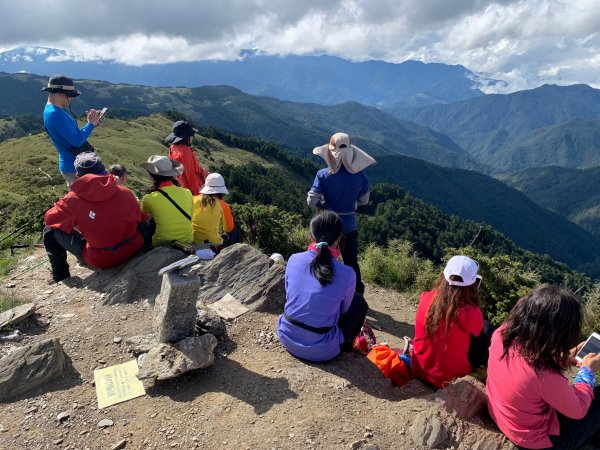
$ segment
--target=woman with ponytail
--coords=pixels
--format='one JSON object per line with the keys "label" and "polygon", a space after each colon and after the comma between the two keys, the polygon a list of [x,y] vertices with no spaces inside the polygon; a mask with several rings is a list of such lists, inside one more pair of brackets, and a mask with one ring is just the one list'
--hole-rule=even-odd
{"label": "woman with ponytail", "polygon": [[337,261],[340,254],[339,245],[343,235],[343,223],[338,215],[330,211],[324,210],[315,215],[310,224],[311,243],[305,252],[292,255],[286,267],[285,282],[287,299],[284,310],[278,321],[278,333],[281,343],[292,355],[305,360],[321,362],[333,359],[342,351],[352,348],[352,343],[360,331],[367,313],[368,306],[362,295],[355,292],[356,276],[353,269]]}

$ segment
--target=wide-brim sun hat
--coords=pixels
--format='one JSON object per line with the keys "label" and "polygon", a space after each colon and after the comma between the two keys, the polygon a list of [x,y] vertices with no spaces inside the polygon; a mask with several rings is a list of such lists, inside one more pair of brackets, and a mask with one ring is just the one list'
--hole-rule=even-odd
{"label": "wide-brim sun hat", "polygon": [[328,144],[313,148],[313,154],[323,158],[333,173],[337,172],[342,164],[351,173],[355,174],[376,163],[375,159],[359,148],[352,144],[349,135],[345,133],[339,132],[331,136]]}
{"label": "wide-brim sun hat", "polygon": [[53,93],[62,93],[69,97],[76,97],[82,94],[75,88],[74,83],[72,79],[66,76],[62,75],[54,75],[49,78],[48,85],[41,89],[43,91],[47,91]]}
{"label": "wide-brim sun hat", "polygon": [[216,173],[211,173],[206,177],[204,186],[200,191],[200,193],[205,194],[229,194],[225,184],[224,179],[220,174]]}
{"label": "wide-brim sun hat", "polygon": [[182,174],[184,170],[183,165],[178,161],[169,159],[168,157],[161,155],[151,155],[147,162],[139,165],[150,173],[150,174],[162,176],[169,176],[176,177]]}
{"label": "wide-brim sun hat", "polygon": [[198,133],[198,129],[193,128],[187,121],[178,121],[173,124],[172,133],[168,135],[165,139],[166,142],[172,144],[176,144],[190,136],[192,136]]}

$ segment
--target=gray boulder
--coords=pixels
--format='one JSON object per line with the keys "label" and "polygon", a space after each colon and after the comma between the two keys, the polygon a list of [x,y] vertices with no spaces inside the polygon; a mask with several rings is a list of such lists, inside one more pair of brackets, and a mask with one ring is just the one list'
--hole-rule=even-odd
{"label": "gray boulder", "polygon": [[163,343],[155,347],[146,354],[139,356],[138,361],[139,368],[138,377],[141,380],[150,380],[152,381],[169,379],[177,377],[189,371],[207,367],[214,363],[214,350],[217,345],[217,340],[212,334],[204,334],[206,335],[195,337],[190,337],[174,344],[169,344]]}
{"label": "gray boulder", "polygon": [[0,359],[0,401],[9,400],[46,383],[62,374],[65,366],[65,354],[58,339],[50,339],[39,343],[19,348]]}
{"label": "gray boulder", "polygon": [[438,448],[448,439],[449,435],[444,422],[438,417],[423,412],[418,414],[409,430],[410,435],[416,445],[428,448]]}
{"label": "gray boulder", "polygon": [[35,310],[35,303],[26,303],[28,304],[21,305],[6,311],[0,313],[0,329],[10,326],[14,325],[24,320],[30,316]]}
{"label": "gray boulder", "polygon": [[228,292],[250,309],[271,310],[281,310],[285,302],[285,291],[284,278],[285,268],[254,248],[246,244],[236,244],[225,249],[205,266],[199,266],[195,269],[202,282],[202,287],[199,294],[199,299],[207,304],[213,303],[221,299]]}
{"label": "gray boulder", "polygon": [[446,388],[439,391],[435,395],[438,401],[442,401],[444,407],[448,413],[459,419],[468,419],[481,414],[487,406],[487,399],[484,384],[470,376],[465,376],[454,381]]}
{"label": "gray boulder", "polygon": [[138,256],[115,268],[103,270],[98,270],[84,280],[84,286],[93,290],[107,293],[103,304],[129,303],[146,298],[152,302],[160,290],[162,279],[157,273],[160,269],[186,256],[182,251],[164,246],[160,246],[142,255]]}

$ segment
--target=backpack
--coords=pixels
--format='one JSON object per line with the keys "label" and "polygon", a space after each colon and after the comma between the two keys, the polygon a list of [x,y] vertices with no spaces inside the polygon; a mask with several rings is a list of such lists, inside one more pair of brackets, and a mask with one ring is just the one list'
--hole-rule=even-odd
{"label": "backpack", "polygon": [[399,355],[397,352],[385,345],[377,345],[371,349],[367,356],[368,359],[376,365],[386,378],[390,379],[394,386],[403,386],[412,380],[413,376],[412,372],[409,366]]}

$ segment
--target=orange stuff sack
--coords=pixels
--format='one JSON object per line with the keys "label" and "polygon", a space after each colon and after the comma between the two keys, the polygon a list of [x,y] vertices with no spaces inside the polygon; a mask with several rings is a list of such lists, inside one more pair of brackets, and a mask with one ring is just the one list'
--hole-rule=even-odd
{"label": "orange stuff sack", "polygon": [[402,386],[410,382],[413,377],[410,367],[400,358],[397,352],[384,345],[377,345],[371,349],[367,356],[368,359],[376,365],[386,378],[390,379],[394,386]]}

